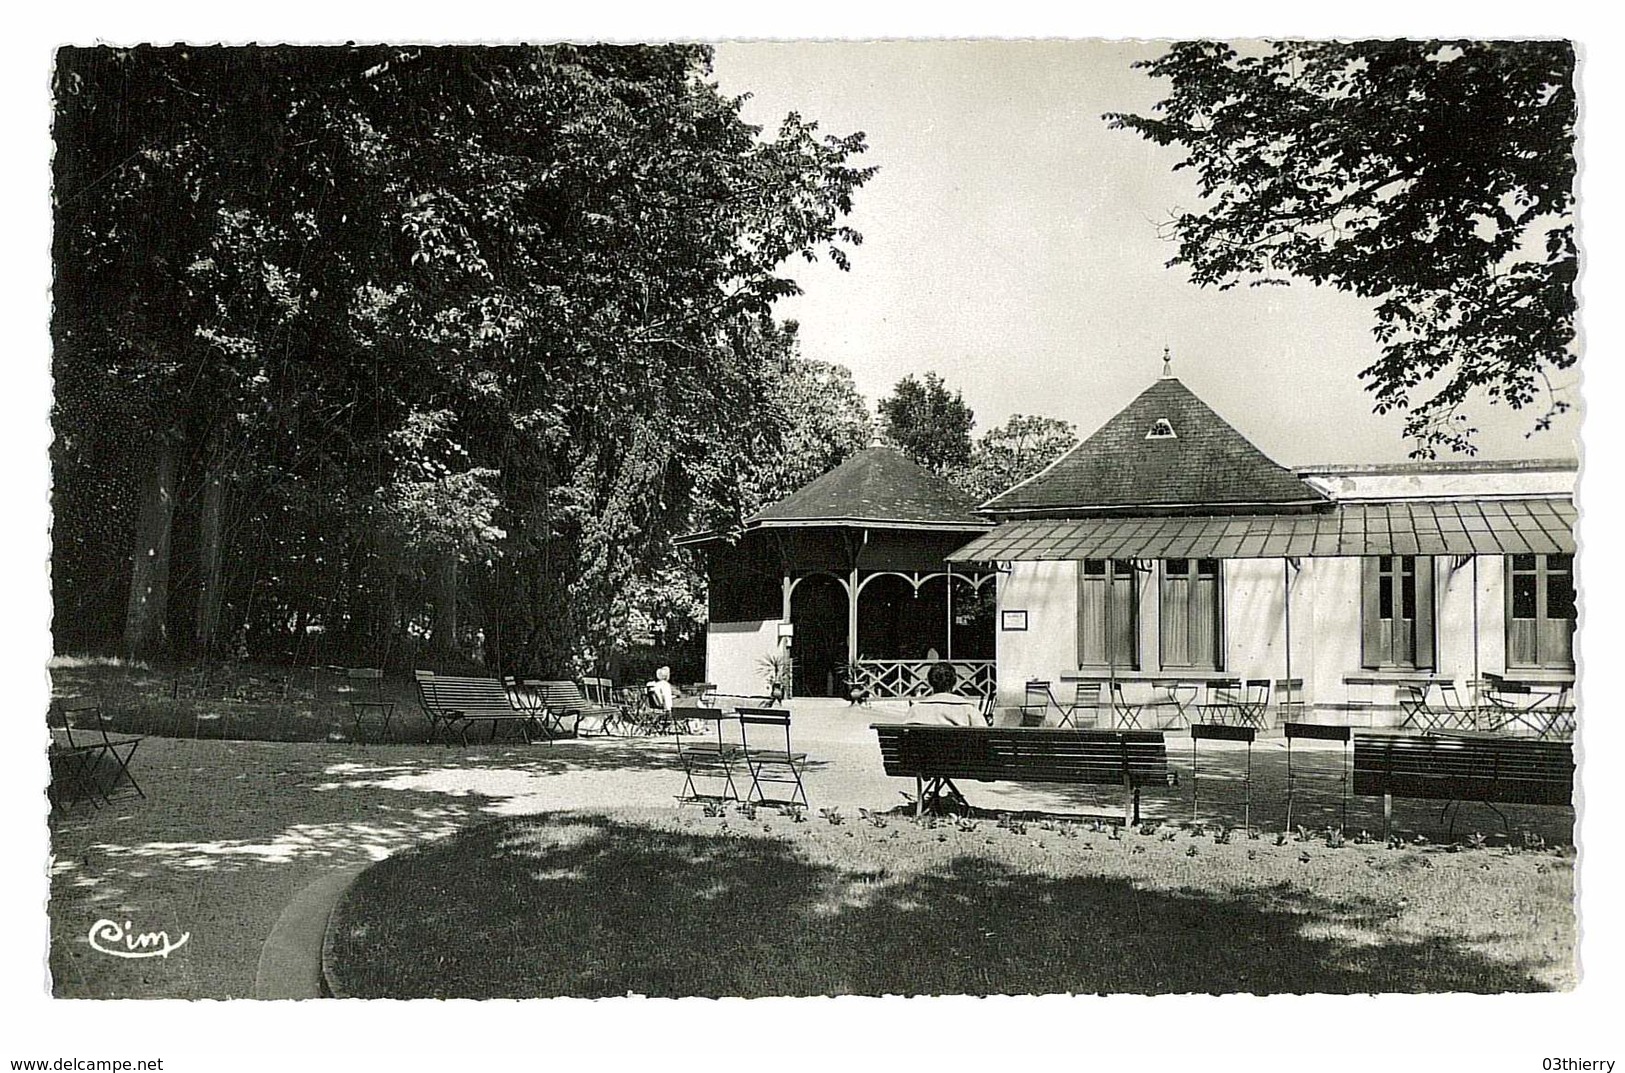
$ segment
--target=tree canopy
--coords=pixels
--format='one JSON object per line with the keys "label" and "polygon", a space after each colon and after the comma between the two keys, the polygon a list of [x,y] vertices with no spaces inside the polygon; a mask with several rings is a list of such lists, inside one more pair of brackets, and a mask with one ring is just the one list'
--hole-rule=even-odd
{"label": "tree canopy", "polygon": [[926,467],[940,473],[968,462],[971,450],[971,432],[974,426],[974,413],[957,390],[950,393],[941,377],[935,372],[927,372],[922,379],[907,374],[894,388],[892,394],[878,402],[882,432],[886,440]]}
{"label": "tree canopy", "polygon": [[1044,416],[1015,414],[1005,424],[989,430],[976,440],[967,463],[950,471],[949,478],[981,500],[989,499],[1037,473],[1078,443],[1076,427],[1069,422]]}
{"label": "tree canopy", "polygon": [[616,643],[616,595],[636,572],[660,560],[695,501],[738,512],[726,480],[701,487],[704,460],[781,449],[783,435],[759,401],[776,372],[771,348],[759,346],[774,300],[797,289],[780,271],[788,258],[828,256],[841,266],[860,237],[841,221],[871,170],[854,166],[863,135],[827,136],[793,113],[768,137],[710,82],[704,46],[62,49],[55,69],[55,584],[59,634],[83,644],[121,632],[132,654],[220,644],[201,611],[195,636],[179,624],[217,601],[223,626],[265,654],[299,650],[310,637],[375,661],[399,659],[427,633],[455,648],[476,630],[504,669],[559,671]]}
{"label": "tree canopy", "polygon": [[1298,277],[1374,300],[1380,356],[1361,373],[1380,413],[1403,409],[1419,455],[1431,456],[1440,448],[1471,452],[1475,430],[1464,407],[1475,394],[1517,409],[1537,406],[1534,428],[1543,428],[1570,404],[1553,392],[1550,375],[1576,362],[1574,323],[1577,256],[1573,230],[1576,101],[1574,50],[1568,41],[1421,41],[1276,42],[1248,51],[1209,41],[1182,42],[1140,67],[1172,84],[1152,116],[1108,114],[1110,124],[1185,150],[1177,168],[1194,171],[1203,203],[1197,211],[1176,211],[1168,226],[1179,247],[1169,265],[1185,265],[1198,285],[1276,284]]}

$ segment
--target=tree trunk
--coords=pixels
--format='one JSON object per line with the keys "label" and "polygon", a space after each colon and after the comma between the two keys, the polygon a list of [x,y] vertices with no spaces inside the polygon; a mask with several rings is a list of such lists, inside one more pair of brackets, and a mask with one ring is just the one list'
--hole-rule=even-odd
{"label": "tree trunk", "polygon": [[206,660],[212,655],[218,631],[222,592],[222,549],[221,544],[224,474],[217,461],[212,459],[205,474],[199,516],[199,587],[196,605],[195,642],[200,655]]}
{"label": "tree trunk", "polygon": [[431,641],[431,648],[438,653],[450,653],[457,650],[459,575],[459,564],[456,552],[448,552],[440,561],[437,568],[435,610]]}
{"label": "tree trunk", "polygon": [[175,463],[173,447],[166,442],[160,445],[153,466],[143,484],[124,634],[124,652],[131,659],[145,658],[159,651],[167,641],[165,618],[167,612],[172,523],[174,504]]}

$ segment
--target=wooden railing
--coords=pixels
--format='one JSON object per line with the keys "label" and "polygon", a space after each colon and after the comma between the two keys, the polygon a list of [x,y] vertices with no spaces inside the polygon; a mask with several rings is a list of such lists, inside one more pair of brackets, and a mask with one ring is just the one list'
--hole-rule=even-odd
{"label": "wooden railing", "polygon": [[972,697],[985,697],[996,693],[996,662],[991,660],[959,660],[937,661],[913,660],[860,660],[859,665],[862,674],[859,685],[874,697],[886,698],[924,696],[933,692],[926,677],[934,662],[949,662],[957,673],[956,694]]}

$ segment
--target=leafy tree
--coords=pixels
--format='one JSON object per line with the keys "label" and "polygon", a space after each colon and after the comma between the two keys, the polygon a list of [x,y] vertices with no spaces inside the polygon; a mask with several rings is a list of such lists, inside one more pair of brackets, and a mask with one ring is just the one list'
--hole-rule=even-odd
{"label": "leafy tree", "polygon": [[[56,194],[58,440],[58,609],[80,610],[109,602],[91,583],[96,567],[134,558],[124,636],[132,652],[163,649],[170,587],[201,607],[207,561],[219,559],[226,619],[248,625],[258,651],[275,652],[316,630],[374,655],[426,632],[457,634],[459,602],[469,602],[495,661],[507,669],[560,671],[615,639],[617,596],[637,571],[659,561],[696,495],[696,472],[706,459],[745,457],[772,419],[759,402],[772,371],[761,354],[730,341],[796,286],[779,272],[788,257],[827,255],[840,264],[859,237],[841,222],[870,170],[851,166],[863,136],[828,137],[794,114],[765,138],[711,82],[705,47],[558,47],[502,48],[66,49],[57,57]],[[107,458],[126,458],[113,508],[138,541],[117,553],[118,527],[94,528]],[[151,570],[183,518],[197,520],[198,538],[175,543],[181,570]]]}
{"label": "leafy tree", "polygon": [[927,372],[922,381],[909,374],[894,387],[893,394],[878,403],[883,433],[887,440],[919,463],[939,473],[967,462],[971,451],[971,432],[975,416],[958,391],[949,392],[941,377],[934,372]]}
{"label": "leafy tree", "polygon": [[1548,376],[1575,363],[1574,131],[1576,114],[1574,47],[1566,41],[1422,41],[1276,42],[1247,52],[1216,42],[1182,42],[1142,66],[1172,86],[1153,116],[1108,114],[1110,124],[1186,151],[1176,168],[1195,171],[1204,206],[1175,214],[1168,226],[1180,249],[1169,265],[1185,265],[1198,285],[1275,284],[1299,277],[1374,300],[1380,357],[1361,373],[1380,413],[1408,409],[1406,430],[1425,457],[1442,448],[1471,452],[1474,430],[1463,407],[1476,392],[1516,409],[1542,405],[1535,429],[1545,428],[1569,403],[1554,396]]}
{"label": "leafy tree", "polygon": [[[756,350],[768,369],[760,402],[767,420],[752,451],[738,457],[707,459],[695,465],[698,490],[690,526],[691,530],[730,529],[761,508],[799,489],[868,445],[874,432],[868,408],[847,367],[799,357],[796,321],[781,325],[765,322],[749,325],[738,334],[734,344]],[[687,639],[704,626],[706,611],[704,566],[685,553],[675,552],[636,579],[626,590],[630,636],[651,631],[664,638]]]}
{"label": "leafy tree", "polygon": [[981,500],[989,499],[1038,472],[1076,445],[1078,439],[1075,425],[1061,420],[1042,416],[1015,414],[1004,425],[989,430],[977,439],[967,463],[950,471],[946,476]]}

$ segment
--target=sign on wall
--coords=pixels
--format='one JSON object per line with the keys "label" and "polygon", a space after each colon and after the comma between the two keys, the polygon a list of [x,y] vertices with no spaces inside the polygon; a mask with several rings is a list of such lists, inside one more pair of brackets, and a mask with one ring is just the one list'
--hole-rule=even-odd
{"label": "sign on wall", "polygon": [[1001,612],[1001,631],[1026,631],[1028,627],[1028,614],[1026,610],[1006,610]]}

